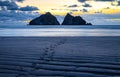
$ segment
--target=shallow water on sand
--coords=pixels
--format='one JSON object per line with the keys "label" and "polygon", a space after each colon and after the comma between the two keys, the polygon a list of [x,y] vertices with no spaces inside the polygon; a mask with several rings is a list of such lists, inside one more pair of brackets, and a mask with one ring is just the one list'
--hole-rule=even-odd
{"label": "shallow water on sand", "polygon": [[50,25],[46,26],[35,26],[19,25],[19,26],[3,25],[4,26],[0,26],[0,36],[120,36],[120,26],[118,25],[107,25],[105,26],[106,25],[99,26],[101,25],[97,26],[99,25],[93,26],[83,26],[85,25],[81,26],[48,26]]}

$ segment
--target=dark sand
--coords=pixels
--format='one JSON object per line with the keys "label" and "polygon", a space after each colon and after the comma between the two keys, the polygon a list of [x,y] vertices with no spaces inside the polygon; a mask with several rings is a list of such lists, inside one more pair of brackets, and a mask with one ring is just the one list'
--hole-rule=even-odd
{"label": "dark sand", "polygon": [[120,37],[0,37],[0,77],[47,77],[111,77],[115,76],[116,77],[120,77]]}

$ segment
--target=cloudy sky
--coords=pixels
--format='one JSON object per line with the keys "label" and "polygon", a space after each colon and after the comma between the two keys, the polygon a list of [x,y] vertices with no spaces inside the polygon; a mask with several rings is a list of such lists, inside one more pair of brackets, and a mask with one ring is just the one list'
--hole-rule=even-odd
{"label": "cloudy sky", "polygon": [[17,3],[21,6],[28,6],[26,5],[34,6],[38,8],[40,13],[47,12],[49,11],[55,14],[61,14],[61,15],[66,13],[67,12],[71,12],[75,14],[80,14],[87,13],[91,14],[100,12],[105,14],[120,13],[120,0],[26,0],[21,3]]}
{"label": "cloudy sky", "polygon": [[[0,20],[7,20],[8,18],[8,17],[12,19],[20,19],[18,20],[24,19],[28,19],[28,18],[30,19],[34,17],[39,14],[42,14],[46,12],[50,12],[55,15],[59,15],[63,16],[67,13],[70,13],[74,15],[79,15],[83,16],[86,20],[93,22],[91,20],[92,18],[93,21],[98,20],[102,18],[103,19],[107,22],[108,21],[109,23],[109,21],[113,23],[114,22],[116,24],[120,24],[120,0],[0,0],[0,16],[1,16]],[[103,23],[102,21],[100,22],[99,23],[104,24],[105,24],[105,22]]]}

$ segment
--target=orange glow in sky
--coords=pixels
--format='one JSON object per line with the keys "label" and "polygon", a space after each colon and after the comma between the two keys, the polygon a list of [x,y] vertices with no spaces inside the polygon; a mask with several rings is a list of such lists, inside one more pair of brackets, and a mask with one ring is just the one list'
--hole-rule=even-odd
{"label": "orange glow in sky", "polygon": [[[64,15],[69,12],[73,13],[74,14],[84,14],[88,13],[86,14],[101,13],[109,14],[116,13],[120,13],[120,5],[118,6],[117,0],[113,1],[100,1],[88,0],[85,2],[78,2],[78,0],[26,0],[22,3],[18,3],[18,5],[23,6],[29,5],[30,6],[34,6],[38,8],[39,8],[38,12],[43,13],[48,12],[52,12],[53,14],[60,15]],[[73,6],[72,8],[72,5],[76,5],[78,6]]]}

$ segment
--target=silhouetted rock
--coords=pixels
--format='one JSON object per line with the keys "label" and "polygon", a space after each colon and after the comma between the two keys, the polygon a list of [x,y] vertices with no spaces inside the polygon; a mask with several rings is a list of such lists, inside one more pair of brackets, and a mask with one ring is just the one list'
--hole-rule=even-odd
{"label": "silhouetted rock", "polygon": [[75,17],[71,15],[68,13],[65,17],[63,22],[62,25],[93,25],[91,23],[87,23],[83,18],[79,16],[75,16]]}
{"label": "silhouetted rock", "polygon": [[87,23],[87,25],[93,25],[91,23]]}
{"label": "silhouetted rock", "polygon": [[46,14],[41,15],[41,16],[34,19],[30,21],[29,25],[60,25],[56,17],[51,14],[52,13],[47,12]]}
{"label": "silhouetted rock", "polygon": [[73,16],[72,16],[68,13],[65,17],[63,22],[62,25],[69,25],[73,24]]}

